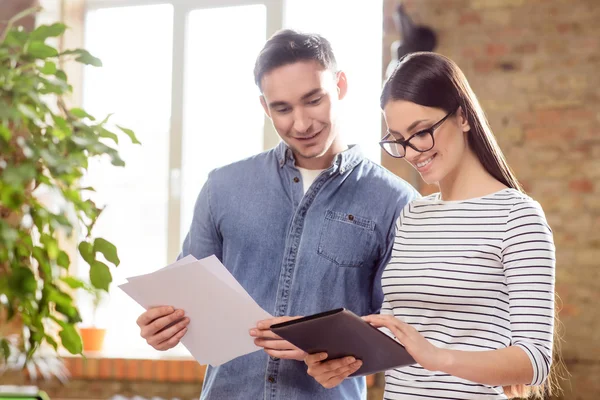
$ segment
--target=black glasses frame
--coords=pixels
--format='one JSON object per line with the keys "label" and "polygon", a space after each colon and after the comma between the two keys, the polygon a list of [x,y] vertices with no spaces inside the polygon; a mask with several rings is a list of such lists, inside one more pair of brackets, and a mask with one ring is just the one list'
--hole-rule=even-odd
{"label": "black glasses frame", "polygon": [[[393,135],[390,133],[383,137],[379,144],[386,153],[395,158],[404,158],[406,155],[406,147],[407,145],[416,151],[422,153],[431,150],[435,145],[435,140],[434,133],[437,128],[442,125],[445,120],[450,116],[456,112],[452,111],[436,123],[430,127],[426,129],[421,130],[415,133],[405,140],[403,139],[387,140]],[[417,148],[409,142],[415,137],[423,134],[427,134],[431,135],[432,142],[432,146],[427,149],[423,150]],[[394,144],[401,145],[404,150],[404,155],[400,156],[394,155],[389,152],[385,147],[386,144]]]}

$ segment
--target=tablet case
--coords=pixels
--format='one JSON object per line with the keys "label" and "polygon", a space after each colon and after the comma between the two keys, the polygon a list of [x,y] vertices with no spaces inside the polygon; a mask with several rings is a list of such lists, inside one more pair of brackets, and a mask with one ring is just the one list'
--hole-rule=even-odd
{"label": "tablet case", "polygon": [[350,311],[343,308],[339,308],[271,326],[270,330],[309,354],[327,352],[329,360],[350,356],[362,360],[363,366],[350,376],[362,376],[412,364],[416,362],[400,343],[391,338]]}

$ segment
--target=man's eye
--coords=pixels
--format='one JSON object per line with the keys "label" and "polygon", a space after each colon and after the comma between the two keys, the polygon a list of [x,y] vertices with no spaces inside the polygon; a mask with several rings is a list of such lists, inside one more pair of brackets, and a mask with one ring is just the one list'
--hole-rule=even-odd
{"label": "man's eye", "polygon": [[429,130],[424,130],[422,131],[421,131],[415,134],[414,136],[417,137],[421,138],[428,135],[429,134]]}
{"label": "man's eye", "polygon": [[322,99],[323,98],[319,98],[309,101],[309,104],[312,105],[316,105],[320,103]]}
{"label": "man's eye", "polygon": [[279,108],[274,110],[278,113],[284,113],[289,112],[290,109],[288,108]]}

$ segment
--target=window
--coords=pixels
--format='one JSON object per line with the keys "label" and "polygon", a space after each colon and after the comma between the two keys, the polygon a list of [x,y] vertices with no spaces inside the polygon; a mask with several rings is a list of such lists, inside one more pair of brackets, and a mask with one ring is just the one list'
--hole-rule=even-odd
{"label": "window", "polygon": [[[110,298],[97,315],[97,323],[107,328],[105,349],[108,354],[148,357],[187,355],[185,348],[178,348],[166,353],[154,353],[140,337],[135,320],[143,310],[115,286],[127,277],[161,268],[176,257],[191,222],[195,200],[210,170],[257,153],[274,143],[271,124],[266,122],[252,75],[254,62],[267,37],[283,26],[320,33],[331,40],[341,68],[347,72],[350,86],[345,108],[345,134],[349,143],[360,143],[369,157],[379,162],[380,117],[378,98],[381,85],[381,49],[382,1],[350,2],[339,0],[237,0],[218,1],[200,0],[165,0],[163,4],[140,0],[88,0],[85,23],[85,48],[103,61],[103,68],[86,67],[84,73],[83,108],[99,118],[114,112],[113,122],[133,128],[143,146],[132,145],[125,138],[118,144],[127,167],[113,168],[106,159],[92,164],[85,181],[98,189],[92,199],[106,207],[95,228],[95,235],[104,237],[117,245],[122,265],[112,271],[115,279]],[[82,297],[81,304],[84,322],[91,322],[92,310],[87,299]],[[86,277],[85,262],[77,273]],[[344,18],[338,18],[339,9],[344,9]]]}
{"label": "window", "polygon": [[[167,258],[167,230],[170,113],[171,103],[171,83],[173,7],[167,4],[92,10],[87,13],[85,24],[85,47],[102,60],[103,68],[86,67],[84,74],[83,107],[98,119],[114,112],[113,122],[134,129],[143,146],[133,145],[126,139],[120,140],[119,147],[127,168],[114,168],[106,159],[93,163],[85,180],[98,190],[93,198],[98,205],[107,205],[95,227],[94,235],[104,237],[117,245],[122,265],[112,272],[116,283],[123,282],[126,276],[138,274],[149,268],[159,268]],[[135,315],[144,310],[119,290],[115,289],[111,291],[110,304],[100,309],[96,321],[99,325],[107,327],[106,349],[116,353],[144,348],[144,343],[134,329]],[[92,311],[82,295],[82,312],[88,322]],[[90,272],[83,261],[77,273],[86,276]]]}
{"label": "window", "polygon": [[[266,39],[266,9],[264,4],[224,8],[195,10],[191,12],[188,18],[185,69],[185,88],[182,166],[182,191],[180,237],[185,238],[192,219],[194,205],[200,190],[211,170],[263,151],[264,112],[258,100],[260,93],[254,82],[253,75],[254,61]],[[216,37],[220,40],[206,40]],[[243,40],[239,39],[243,31]]]}

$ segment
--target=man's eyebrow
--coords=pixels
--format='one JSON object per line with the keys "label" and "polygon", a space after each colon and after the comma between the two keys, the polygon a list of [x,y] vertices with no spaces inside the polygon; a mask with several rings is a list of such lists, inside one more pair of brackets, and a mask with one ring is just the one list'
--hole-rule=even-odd
{"label": "man's eyebrow", "polygon": [[273,108],[283,106],[289,106],[289,103],[282,101],[276,101],[269,103],[269,108]]}
{"label": "man's eyebrow", "polygon": [[[321,93],[323,89],[319,88],[315,88],[301,97],[302,101],[312,97],[317,94]],[[283,106],[289,106],[289,103],[288,103],[284,101],[273,101],[275,102],[269,103],[269,107],[271,108]]]}
{"label": "man's eyebrow", "polygon": [[304,100],[305,100],[317,94],[323,90],[320,88],[316,88],[307,93],[308,94],[303,95],[301,99]]}

